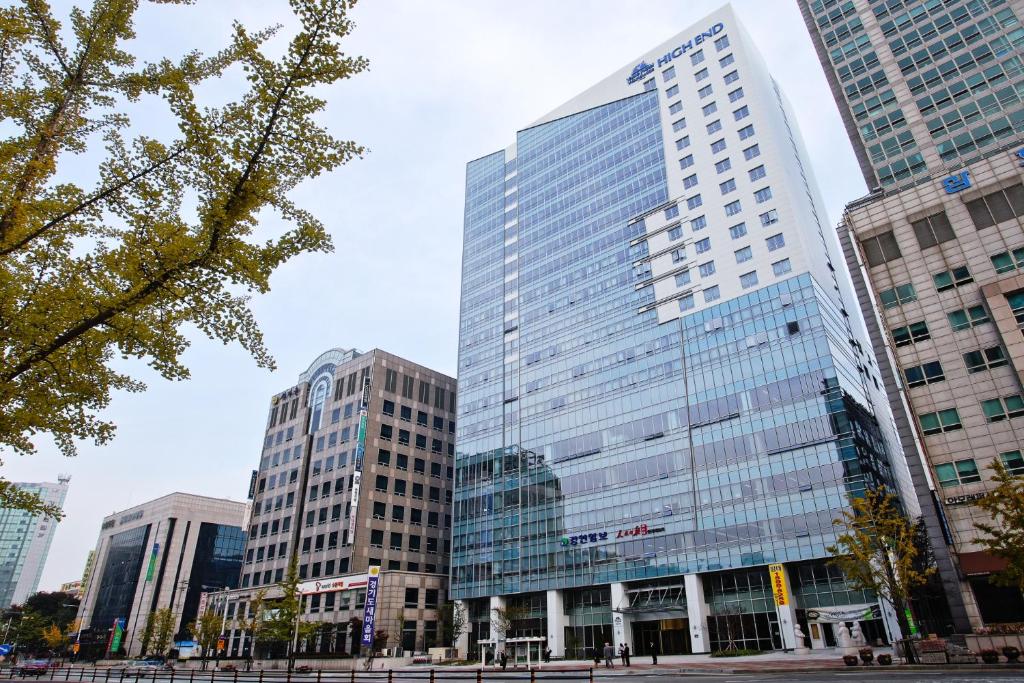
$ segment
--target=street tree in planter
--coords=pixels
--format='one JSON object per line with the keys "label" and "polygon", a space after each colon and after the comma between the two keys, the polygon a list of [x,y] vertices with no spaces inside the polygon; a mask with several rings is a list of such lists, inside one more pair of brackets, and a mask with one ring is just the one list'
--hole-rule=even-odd
{"label": "street tree in planter", "polygon": [[[915,524],[904,515],[895,496],[882,488],[865,490],[864,496],[851,499],[851,509],[842,511],[840,519],[833,520],[833,524],[841,530],[835,545],[827,549],[834,557],[829,561],[842,571],[851,587],[860,590],[869,590],[890,603],[895,611],[898,622],[905,637],[909,636],[910,628],[907,616],[908,600],[913,590],[925,582],[935,570],[933,566],[920,572],[914,565],[918,550],[915,540]],[[905,642],[905,655],[908,662],[915,662],[912,644]]]}
{"label": "street tree in planter", "polygon": [[209,653],[211,649],[215,648],[221,634],[222,624],[222,618],[213,611],[206,611],[195,621],[189,624],[188,630],[201,650],[202,669],[206,670]]}
{"label": "street tree in planter", "polygon": [[289,672],[293,669],[297,646],[316,633],[319,627],[318,622],[301,621],[302,607],[298,586],[300,582],[297,566],[297,559],[293,559],[284,580],[276,585],[282,593],[281,597],[276,599],[268,607],[269,618],[264,622],[263,633],[266,640],[284,646],[287,655]]}
{"label": "street tree in planter", "polygon": [[990,580],[997,585],[1014,588],[1024,593],[1024,476],[1012,476],[998,459],[990,467],[994,473],[992,479],[996,486],[981,499],[975,502],[976,506],[988,513],[992,522],[974,524],[984,534],[977,539],[993,554],[1007,561],[1006,568],[992,575]]}
{"label": "street tree in planter", "polygon": [[152,653],[158,657],[166,657],[172,643],[172,638],[176,619],[174,613],[169,607],[157,609],[154,614],[155,624]]}
{"label": "street tree in planter", "polygon": [[447,601],[441,605],[438,611],[438,617],[442,640],[442,646],[447,647],[456,647],[458,640],[467,630],[469,626],[466,610],[454,601]]}

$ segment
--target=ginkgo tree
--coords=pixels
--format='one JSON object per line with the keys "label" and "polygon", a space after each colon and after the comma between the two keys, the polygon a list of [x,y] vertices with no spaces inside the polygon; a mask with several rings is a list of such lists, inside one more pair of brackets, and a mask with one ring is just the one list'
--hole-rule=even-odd
{"label": "ginkgo tree", "polygon": [[[841,517],[832,521],[839,533],[835,545],[826,548],[833,556],[830,562],[841,570],[852,589],[869,590],[892,605],[900,627],[905,638],[910,635],[909,603],[913,590],[924,584],[935,571],[934,567],[920,568],[915,561],[919,551],[916,541],[915,523],[904,514],[895,495],[884,488],[866,489],[861,496],[851,498],[850,507],[841,511]],[[907,644],[905,654],[909,662],[914,660],[914,650]]]}
{"label": "ginkgo tree", "polygon": [[[142,65],[129,51],[140,0],[93,0],[90,9],[73,8],[63,24],[45,0],[22,0],[0,8],[0,313],[0,448],[20,455],[35,452],[40,435],[51,437],[66,456],[76,453],[76,440],[110,441],[116,426],[99,415],[116,391],[141,392],[144,384],[111,364],[119,359],[141,359],[169,380],[190,376],[180,357],[188,345],[186,326],[224,343],[239,343],[263,368],[274,365],[248,304],[250,295],[268,291],[270,276],[278,266],[300,253],[331,250],[331,241],[321,222],[289,199],[289,192],[304,180],[324,173],[364,153],[356,142],[337,139],[318,121],[326,103],[317,93],[366,69],[367,60],[342,52],[341,41],[354,27],[348,14],[355,0],[289,0],[296,28],[281,56],[270,57],[267,41],[283,31],[279,26],[253,31],[236,22],[221,51],[208,57],[195,52]],[[162,102],[177,132],[165,137],[145,133],[147,120],[135,105],[142,99]],[[235,100],[207,107],[197,92],[241,72],[246,78]],[[0,506],[29,508],[59,516],[57,510],[0,482]],[[96,165],[85,173],[72,157],[84,151]],[[256,230],[269,221],[286,226],[268,238]],[[150,9],[196,12],[195,21],[202,21],[202,7]],[[191,0],[153,0],[153,4],[191,5]]]}

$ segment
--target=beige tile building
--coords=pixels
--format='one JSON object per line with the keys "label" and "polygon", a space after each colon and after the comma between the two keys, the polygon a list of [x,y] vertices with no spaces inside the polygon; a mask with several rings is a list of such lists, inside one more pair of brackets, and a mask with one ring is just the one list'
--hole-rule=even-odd
{"label": "beige tile building", "polygon": [[1023,474],[1024,401],[1021,383],[1024,312],[1024,231],[1021,224],[1024,213],[1024,0],[797,0],[871,193],[848,206],[839,230],[884,379],[949,600],[952,627],[961,631],[991,622],[1020,621],[1024,603],[1020,592],[996,588],[987,579],[1003,565],[979,547],[974,524],[982,519],[973,502],[989,488],[991,462],[999,459],[1012,473]]}
{"label": "beige tile building", "polygon": [[382,568],[376,626],[389,632],[389,647],[401,647],[407,651],[422,650],[438,641],[437,608],[445,598],[449,565],[456,394],[455,379],[375,348],[368,353],[334,348],[316,358],[295,385],[271,397],[260,465],[253,478],[251,518],[239,590],[210,596],[209,606],[225,616],[226,656],[248,657],[253,647],[241,621],[249,613],[253,595],[264,589],[272,601],[292,559],[298,564],[305,620],[323,624],[319,636],[301,646],[302,651],[324,655],[352,652],[350,620],[363,618],[368,567]]}

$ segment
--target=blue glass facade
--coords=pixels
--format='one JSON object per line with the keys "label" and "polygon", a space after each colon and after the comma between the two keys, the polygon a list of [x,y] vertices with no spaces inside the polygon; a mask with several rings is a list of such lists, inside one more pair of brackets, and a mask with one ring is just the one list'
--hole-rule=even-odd
{"label": "blue glass facade", "polygon": [[[460,383],[451,594],[465,601],[497,595],[532,607],[516,633],[545,635],[533,622],[540,591],[562,590],[569,605],[584,587],[623,583],[629,589],[645,582],[675,591],[679,600],[653,610],[687,609],[685,597],[667,577],[744,569],[768,587],[766,563],[822,559],[835,538],[831,523],[851,492],[891,479],[885,448],[869,406],[845,317],[810,274],[804,273],[660,325],[653,304],[644,219],[669,201],[657,90],[651,90],[521,131],[514,149],[470,162],[467,173],[460,350]],[[606,597],[584,620],[567,608],[567,650],[602,638],[612,620]],[[781,647],[774,615],[766,615],[746,638],[765,647]],[[726,593],[733,581],[705,583],[712,615]],[[488,612],[471,602],[470,614]]]}

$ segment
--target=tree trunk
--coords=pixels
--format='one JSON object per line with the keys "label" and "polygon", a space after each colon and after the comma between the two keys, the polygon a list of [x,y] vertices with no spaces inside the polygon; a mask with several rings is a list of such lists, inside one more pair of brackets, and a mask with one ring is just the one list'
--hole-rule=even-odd
{"label": "tree trunk", "polygon": [[913,646],[910,640],[911,634],[909,621],[906,615],[906,604],[904,600],[894,599],[892,603],[903,638],[903,647],[904,653],[907,663],[912,664],[917,663],[916,656]]}

